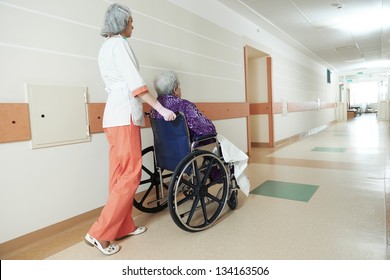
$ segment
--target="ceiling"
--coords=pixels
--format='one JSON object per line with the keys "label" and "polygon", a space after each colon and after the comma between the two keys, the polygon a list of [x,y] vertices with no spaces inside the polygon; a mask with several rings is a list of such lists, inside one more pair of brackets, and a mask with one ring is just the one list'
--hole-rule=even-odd
{"label": "ceiling", "polygon": [[362,71],[370,72],[386,72],[390,67],[390,0],[217,0],[253,22],[261,28],[282,39],[324,64],[333,71],[352,74]]}

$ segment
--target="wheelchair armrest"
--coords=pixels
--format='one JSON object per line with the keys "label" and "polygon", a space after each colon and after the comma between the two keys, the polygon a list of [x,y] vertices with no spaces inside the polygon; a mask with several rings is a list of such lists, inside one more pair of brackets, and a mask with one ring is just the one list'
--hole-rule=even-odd
{"label": "wheelchair armrest", "polygon": [[193,150],[198,147],[205,146],[212,143],[216,143],[217,141],[217,134],[212,134],[208,135],[204,135],[196,136],[191,144],[191,150]]}
{"label": "wheelchair armrest", "polygon": [[216,138],[217,134],[211,134],[209,135],[202,135],[196,136],[194,137],[194,141],[199,142],[213,138]]}

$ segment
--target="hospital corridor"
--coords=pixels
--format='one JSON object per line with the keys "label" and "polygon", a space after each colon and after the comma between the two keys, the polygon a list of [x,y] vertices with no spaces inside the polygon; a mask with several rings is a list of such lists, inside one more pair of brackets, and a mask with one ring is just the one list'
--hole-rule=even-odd
{"label": "hospital corridor", "polygon": [[144,234],[124,239],[117,243],[123,247],[120,252],[109,257],[103,255],[97,250],[86,245],[83,240],[85,233],[96,217],[91,216],[90,221],[72,225],[59,235],[52,236],[37,244],[31,244],[23,249],[8,255],[6,259],[92,260],[150,260],[206,260],[210,259],[231,260],[383,260],[390,259],[389,251],[390,211],[390,155],[389,151],[390,131],[388,121],[378,121],[375,114],[365,114],[349,121],[333,123],[317,133],[283,143],[274,148],[253,148],[246,173],[251,183],[251,191],[248,197],[239,191],[239,200],[237,209],[231,210],[226,206],[220,220],[212,227],[206,230],[194,233],[184,231],[176,226],[167,210],[155,214],[139,213],[135,218],[136,224],[147,226],[149,230]]}

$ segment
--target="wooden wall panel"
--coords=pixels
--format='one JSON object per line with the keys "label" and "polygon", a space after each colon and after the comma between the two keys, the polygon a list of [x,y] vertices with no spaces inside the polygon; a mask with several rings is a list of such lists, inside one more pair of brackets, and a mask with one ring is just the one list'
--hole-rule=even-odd
{"label": "wooden wall panel", "polygon": [[271,113],[270,106],[268,103],[251,103],[250,106],[250,114],[253,115],[263,114],[267,114]]}
{"label": "wooden wall panel", "polygon": [[[0,103],[0,143],[6,142],[25,141],[31,140],[30,120],[28,103]],[[200,111],[212,120],[218,120],[245,117],[250,115],[265,114],[269,113],[270,109],[267,103],[257,103],[253,104],[236,102],[219,103],[201,102],[196,104]],[[90,133],[103,133],[102,123],[105,103],[89,103],[88,105],[90,128]],[[317,102],[308,102],[296,103],[292,102],[288,104],[288,112],[298,112],[312,110],[317,110]],[[275,114],[280,114],[282,110],[282,103],[273,103],[273,109]],[[321,103],[321,109],[335,108],[335,103]],[[149,112],[151,107],[147,104],[143,104],[143,108],[144,112]],[[145,118],[145,127],[151,127],[148,118]]]}
{"label": "wooden wall panel", "polygon": [[[289,102],[288,105],[288,113],[297,112],[310,111],[314,111],[318,109],[318,105],[317,102]],[[268,114],[269,110],[268,106],[266,106],[266,103],[252,103],[254,104],[250,104],[250,111],[251,115]],[[273,103],[273,113],[276,114],[281,114],[282,112],[282,103],[280,102],[275,102],[277,103]],[[334,108],[336,107],[336,103],[332,102],[327,102],[329,103],[320,103],[320,110],[325,109]]]}
{"label": "wooden wall panel", "polygon": [[288,103],[288,112],[295,112],[310,111],[314,111],[318,109],[318,103],[313,101],[314,102],[304,102],[300,103],[298,102],[294,102]]}
{"label": "wooden wall panel", "polygon": [[274,114],[281,114],[283,109],[282,106],[283,108],[283,104],[280,102],[276,102],[278,103],[273,103],[273,110]]}
{"label": "wooden wall panel", "polygon": [[196,103],[196,105],[201,112],[206,116],[212,120],[218,120],[236,118],[245,117],[249,117],[249,103],[240,103],[236,102],[226,103],[221,103]]}
{"label": "wooden wall panel", "polygon": [[[212,120],[219,120],[236,118],[245,117],[249,116],[249,103],[229,102],[223,103],[217,102],[219,103],[207,102],[200,102],[195,104],[200,111],[207,117]],[[145,103],[143,108],[144,112],[150,112],[150,106]],[[147,117],[145,120],[145,127],[150,127],[150,124]]]}
{"label": "wooden wall panel", "polygon": [[[90,133],[102,133],[104,132],[102,126],[103,117],[105,105],[105,103],[89,103],[88,106],[89,113]],[[146,112],[150,112],[150,107],[149,105],[144,103],[143,106],[143,111]],[[145,118],[145,126],[143,127],[150,127],[150,123],[148,119],[149,118]]]}
{"label": "wooden wall panel", "polygon": [[[5,142],[10,142],[31,140],[30,120],[29,115],[28,103],[0,103],[0,143]],[[238,103],[232,102],[230,103],[196,103],[199,110],[209,118],[212,120],[218,120],[245,117],[249,116],[249,103]],[[105,103],[89,103],[88,106],[90,133],[103,133],[102,123]],[[143,108],[144,112],[149,112],[151,107],[147,104],[143,104]],[[145,127],[150,127],[150,123],[147,117],[145,120]]]}
{"label": "wooden wall panel", "polygon": [[328,102],[330,103],[321,103],[321,109],[323,109],[336,108],[336,103],[332,102]]}
{"label": "wooden wall panel", "polygon": [[103,116],[105,105],[105,103],[89,103],[88,105],[89,119],[90,133],[99,133],[103,132],[102,124]]}
{"label": "wooden wall panel", "polygon": [[0,103],[0,143],[7,142],[11,142],[31,140],[30,120],[29,115],[29,108],[27,103]]}
{"label": "wooden wall panel", "polygon": [[[245,117],[249,116],[249,103],[243,103],[229,102],[227,103],[195,103],[199,110],[209,118],[212,120],[218,120],[236,118]],[[91,133],[99,133],[103,132],[102,125],[102,120],[104,109],[105,103],[89,103],[89,113],[90,129]],[[143,112],[150,112],[150,105],[143,103]],[[150,127],[150,123],[148,118],[145,118],[145,127]]]}

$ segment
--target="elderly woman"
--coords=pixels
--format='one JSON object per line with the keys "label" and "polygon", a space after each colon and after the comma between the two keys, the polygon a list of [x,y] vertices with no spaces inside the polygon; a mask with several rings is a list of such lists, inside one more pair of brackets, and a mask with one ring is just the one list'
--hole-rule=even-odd
{"label": "elderly woman", "polygon": [[[177,74],[172,71],[164,71],[157,75],[154,80],[154,86],[158,95],[157,100],[166,108],[176,112],[183,112],[186,118],[190,134],[191,141],[193,141],[194,137],[204,135],[216,134],[216,129],[213,123],[197,109],[196,105],[189,101],[181,98],[181,92],[180,83]],[[249,193],[250,186],[248,178],[244,175],[244,171],[247,165],[248,156],[244,153],[226,138],[219,134],[217,137],[221,145],[222,152],[225,162],[233,162],[235,169],[234,174],[240,188],[247,196]],[[159,112],[152,108],[150,117],[160,119],[164,117]]]}
{"label": "elderly woman", "polygon": [[[191,142],[196,136],[216,134],[216,129],[213,123],[199,111],[195,104],[187,100],[181,98],[181,92],[180,83],[177,74],[172,71],[164,71],[157,75],[154,81],[154,87],[158,95],[157,100],[165,107],[175,112],[183,112],[186,117],[188,127],[189,127]],[[156,110],[151,110],[151,118],[163,118]]]}
{"label": "elderly woman", "polygon": [[104,24],[101,33],[105,40],[99,52],[98,61],[101,74],[108,96],[103,117],[103,128],[109,143],[109,197],[99,217],[85,236],[85,240],[88,245],[94,246],[105,255],[116,254],[120,249],[120,245],[111,244],[111,240],[137,235],[146,231],[145,227],[136,227],[132,217],[132,208],[135,194],[141,179],[142,169],[142,155],[140,127],[144,122],[142,108],[142,101],[146,102],[158,112],[166,120],[174,120],[176,116],[173,112],[164,108],[149,92],[139,72],[139,66],[136,58],[127,39],[132,36],[133,21],[130,9],[124,5],[112,4],[107,8]]}

